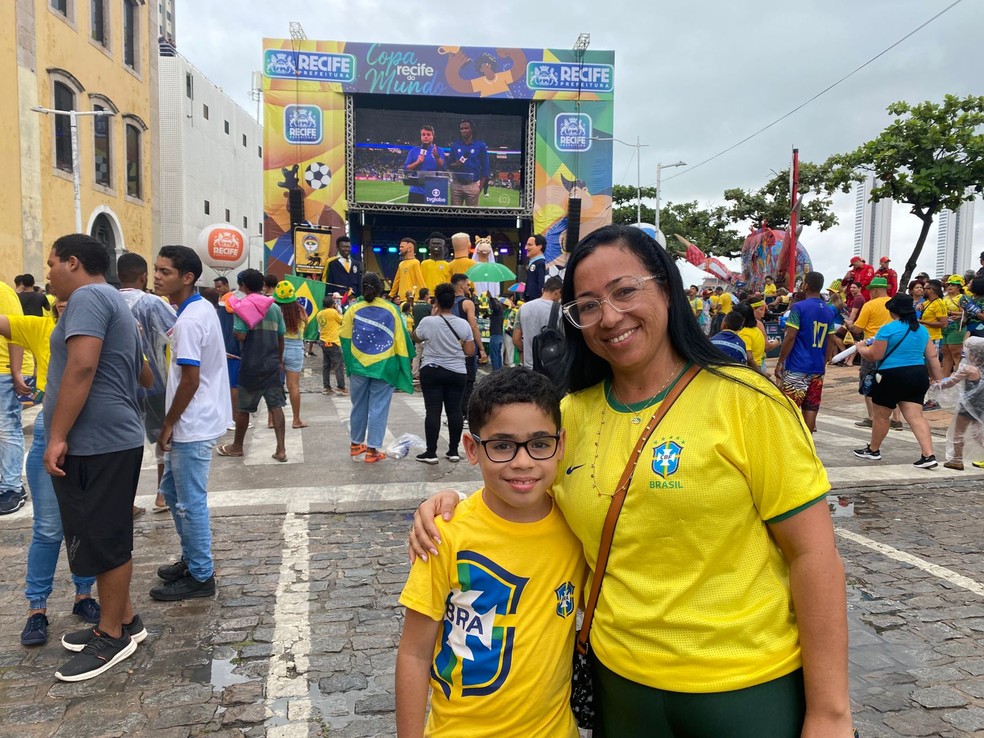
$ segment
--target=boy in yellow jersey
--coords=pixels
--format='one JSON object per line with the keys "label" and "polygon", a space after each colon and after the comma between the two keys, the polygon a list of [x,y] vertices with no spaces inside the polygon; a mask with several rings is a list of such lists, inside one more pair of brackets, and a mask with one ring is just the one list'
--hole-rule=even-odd
{"label": "boy in yellow jersey", "polygon": [[[481,468],[484,487],[459,505],[451,522],[437,521],[442,538],[441,556],[415,562],[399,602],[408,608],[396,664],[397,735],[401,738],[417,738],[424,735],[467,736],[537,735],[576,738],[578,731],[570,708],[571,654],[577,608],[586,571],[581,545],[571,532],[548,492],[564,452],[564,433],[560,426],[560,393],[545,376],[521,367],[495,372],[476,385],[469,406],[469,432],[463,438],[468,460]],[[429,718],[425,720],[429,685],[432,689]]]}
{"label": "boy in yellow jersey", "polygon": [[412,290],[414,294],[425,285],[425,281],[420,264],[415,255],[416,244],[415,240],[409,237],[405,237],[400,240],[399,251],[401,258],[392,281],[390,297],[396,304],[400,304],[402,295],[406,292]]}
{"label": "boy in yellow jersey", "polygon": [[316,314],[315,319],[319,329],[319,335],[323,356],[323,368],[322,372],[323,386],[322,394],[329,395],[333,393],[330,380],[333,371],[335,375],[337,391],[339,395],[349,395],[345,385],[345,370],[340,341],[340,330],[342,322],[342,316],[335,299],[340,299],[339,293],[335,293],[331,296],[323,299],[323,309]]}

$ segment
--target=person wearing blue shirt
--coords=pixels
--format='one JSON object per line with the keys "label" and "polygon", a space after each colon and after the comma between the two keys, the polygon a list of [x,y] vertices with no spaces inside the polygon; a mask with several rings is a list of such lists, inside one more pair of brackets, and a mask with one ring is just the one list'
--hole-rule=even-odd
{"label": "person wearing blue shirt", "polygon": [[711,343],[720,351],[733,361],[743,365],[747,364],[749,359],[744,340],[736,333],[744,327],[744,319],[740,313],[733,311],[723,319],[721,330],[710,338]]}
{"label": "person wearing blue shirt", "polygon": [[533,234],[526,242],[526,252],[528,260],[526,277],[523,297],[524,303],[542,297],[543,289],[547,271],[544,253],[546,246],[546,238],[541,234]]}
{"label": "person wearing blue shirt", "polygon": [[930,338],[927,329],[918,322],[911,296],[899,292],[884,305],[893,319],[878,330],[869,347],[865,342],[858,344],[858,352],[862,359],[876,363],[874,381],[871,388],[872,414],[872,428],[871,439],[865,448],[854,450],[854,455],[865,460],[881,460],[880,446],[887,434],[892,410],[898,407],[919,444],[922,455],[912,465],[918,468],[931,469],[938,465],[933,452],[931,430],[923,414],[923,403],[931,380],[939,382],[942,374],[936,346]]}
{"label": "person wearing blue shirt", "polygon": [[805,422],[812,432],[816,432],[816,419],[820,404],[826,363],[832,354],[833,344],[827,337],[834,329],[834,311],[820,296],[825,281],[821,273],[814,271],[806,274],[803,285],[804,298],[791,306],[786,322],[785,333],[775,371],[779,389],[801,409]]}
{"label": "person wearing blue shirt", "polygon": [[445,170],[445,153],[434,144],[434,128],[430,125],[422,125],[420,132],[420,146],[411,147],[404,164],[404,170],[408,173],[416,173],[407,175],[416,178],[418,183],[410,186],[407,203],[426,203],[423,182],[423,173]]}
{"label": "person wearing blue shirt", "polygon": [[474,122],[469,119],[464,119],[459,123],[460,140],[451,143],[448,165],[452,173],[450,205],[478,206],[479,193],[487,186],[490,174],[488,151],[485,143],[474,139],[476,131]]}

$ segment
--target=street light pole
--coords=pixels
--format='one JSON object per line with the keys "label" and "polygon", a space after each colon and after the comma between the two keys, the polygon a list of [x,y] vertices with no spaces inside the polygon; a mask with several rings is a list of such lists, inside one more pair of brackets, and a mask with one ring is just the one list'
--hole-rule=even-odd
{"label": "street light pole", "polygon": [[656,205],[654,223],[657,234],[660,232],[660,195],[661,173],[662,169],[686,166],[686,162],[680,161],[672,164],[666,164],[658,163],[656,170],[656,195],[655,193]]}
{"label": "street light pole", "polygon": [[106,110],[83,111],[50,109],[38,106],[30,108],[32,111],[48,115],[65,115],[69,117],[70,123],[70,137],[72,157],[75,220],[75,233],[82,233],[81,189],[80,174],[80,149],[78,135],[78,116],[112,116],[116,114],[112,111]]}
{"label": "street light pole", "polygon": [[646,144],[641,144],[637,135],[637,142],[633,144],[614,137],[590,137],[594,141],[614,141],[619,143],[636,149],[637,163],[637,223],[641,223],[641,207],[642,203],[641,188],[641,148],[649,146]]}

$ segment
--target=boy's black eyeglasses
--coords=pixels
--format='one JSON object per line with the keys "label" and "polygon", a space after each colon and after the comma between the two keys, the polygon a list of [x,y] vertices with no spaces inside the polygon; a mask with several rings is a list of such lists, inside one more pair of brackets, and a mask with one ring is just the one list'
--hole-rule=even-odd
{"label": "boy's black eyeglasses", "polygon": [[539,436],[523,442],[518,442],[506,439],[497,439],[483,440],[475,434],[471,434],[473,439],[483,447],[490,461],[501,463],[512,461],[518,453],[519,448],[524,448],[529,456],[535,460],[548,460],[555,455],[559,446],[560,434]]}

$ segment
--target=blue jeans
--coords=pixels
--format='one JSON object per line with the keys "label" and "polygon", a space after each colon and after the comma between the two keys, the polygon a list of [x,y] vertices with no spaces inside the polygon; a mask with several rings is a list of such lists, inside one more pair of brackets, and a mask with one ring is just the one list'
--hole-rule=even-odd
{"label": "blue jeans", "polygon": [[9,373],[0,375],[0,490],[21,489],[23,485],[21,472],[24,461],[24,438],[22,424],[21,405],[14,391],[12,377]]}
{"label": "blue jeans", "polygon": [[490,335],[489,346],[489,356],[493,371],[501,370],[503,366],[503,335]]}
{"label": "blue jeans", "polygon": [[391,400],[394,388],[383,380],[352,374],[349,378],[351,398],[350,431],[351,442],[358,444],[366,443],[370,448],[380,450],[383,446]]}
{"label": "blue jeans", "polygon": [[172,442],[172,450],[164,454],[164,472],[159,489],[170,509],[181,544],[182,557],[187,565],[190,573],[197,581],[205,581],[215,573],[211,549],[210,515],[207,504],[207,485],[212,457],[212,450],[218,439],[204,441]]}
{"label": "blue jeans", "polygon": [[[51,479],[45,470],[43,461],[46,445],[43,414],[38,414],[34,424],[33,442],[26,461],[26,472],[33,505],[33,536],[28,550],[25,594],[31,609],[46,609],[46,602],[52,591],[55,571],[64,536],[59,509]],[[96,578],[71,575],[78,595],[89,595]]]}

